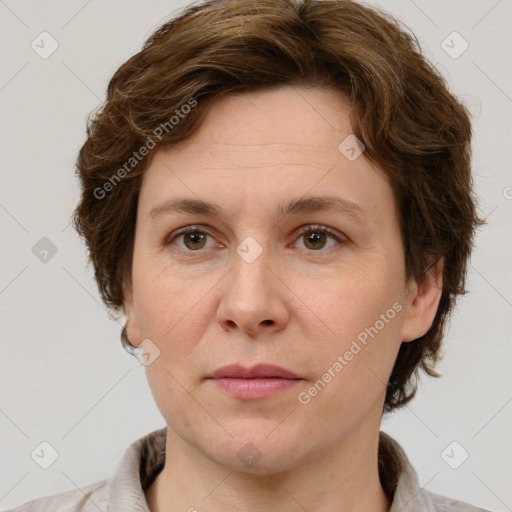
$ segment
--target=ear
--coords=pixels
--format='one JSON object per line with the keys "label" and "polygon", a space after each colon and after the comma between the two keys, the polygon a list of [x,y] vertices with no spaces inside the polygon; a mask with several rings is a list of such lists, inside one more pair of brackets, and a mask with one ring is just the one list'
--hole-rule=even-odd
{"label": "ear", "polygon": [[140,329],[137,317],[133,291],[131,285],[123,281],[123,312],[126,318],[126,326],[128,341],[137,348],[142,341]]}
{"label": "ear", "polygon": [[403,322],[401,334],[402,341],[407,342],[412,341],[424,335],[430,328],[434,320],[442,293],[443,258],[441,258],[431,266],[422,280],[419,284],[414,279],[410,282],[406,301],[404,322]]}

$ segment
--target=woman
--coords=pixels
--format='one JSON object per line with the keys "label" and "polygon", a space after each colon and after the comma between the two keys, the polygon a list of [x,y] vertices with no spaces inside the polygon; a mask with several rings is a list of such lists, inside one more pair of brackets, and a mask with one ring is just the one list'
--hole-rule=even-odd
{"label": "woman", "polygon": [[228,0],[195,4],[153,33],[141,51],[120,67],[109,84],[106,104],[91,121],[77,164],[83,194],[75,213],[75,227],[87,243],[104,304],[126,315],[122,343],[143,362],[154,398],[168,425],[129,446],[114,477],[82,489],[32,501],[16,510],[108,511],[331,510],[375,511],[482,510],[420,489],[415,472],[398,443],[379,430],[383,414],[405,405],[414,395],[418,371],[433,375],[447,317],[463,287],[475,227],[480,223],[470,185],[470,123],[466,109],[449,92],[443,80],[421,55],[414,41],[393,19],[352,1]]}

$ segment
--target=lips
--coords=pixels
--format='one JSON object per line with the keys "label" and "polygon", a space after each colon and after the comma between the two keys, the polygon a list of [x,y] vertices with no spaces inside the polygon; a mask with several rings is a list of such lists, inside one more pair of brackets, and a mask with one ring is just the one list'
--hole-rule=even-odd
{"label": "lips", "polygon": [[267,364],[259,364],[250,368],[245,368],[238,364],[235,364],[222,367],[213,372],[207,379],[218,389],[226,393],[239,400],[259,400],[268,399],[293,388],[299,385],[304,380],[292,372],[278,366]]}
{"label": "lips", "polygon": [[259,364],[248,369],[237,364],[233,364],[216,369],[209,378],[216,379],[230,378],[237,379],[263,379],[267,378],[282,379],[300,379],[299,376],[285,369],[274,365],[266,364]]}

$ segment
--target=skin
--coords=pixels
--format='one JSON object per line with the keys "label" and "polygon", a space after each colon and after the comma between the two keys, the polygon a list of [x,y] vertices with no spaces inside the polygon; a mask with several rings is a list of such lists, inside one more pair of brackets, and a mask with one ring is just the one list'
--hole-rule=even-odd
{"label": "skin", "polygon": [[[157,346],[161,354],[145,368],[150,388],[168,427],[165,467],[145,494],[151,512],[186,511],[192,507],[203,512],[268,510],[325,512],[334,510],[387,511],[391,505],[380,484],[377,465],[378,437],[387,382],[401,343],[416,339],[429,330],[441,296],[440,265],[420,283],[406,279],[403,247],[394,197],[384,174],[362,155],[350,162],[337,147],[351,132],[349,103],[334,90],[286,86],[264,91],[227,96],[215,101],[199,130],[187,141],[156,151],[145,174],[139,196],[131,282],[126,288],[124,305],[130,342],[137,347],[146,338]],[[287,390],[266,399],[246,400],[234,397],[204,378],[223,365],[238,363],[248,368],[260,362],[275,364],[295,373],[303,379]],[[298,394],[307,391],[350,347],[353,340],[397,303],[402,309],[307,404],[299,403]],[[275,207],[292,199],[327,195],[356,203],[365,213],[360,217],[328,210],[279,215]],[[151,219],[149,212],[166,200],[179,197],[209,201],[223,209],[221,215],[168,212]],[[263,252],[250,264],[235,251],[247,237],[253,237]],[[237,454],[249,442],[259,457],[254,465],[246,465]],[[190,225],[196,230],[195,238],[176,235],[177,229]],[[331,228],[337,238],[322,234],[315,226]]]}

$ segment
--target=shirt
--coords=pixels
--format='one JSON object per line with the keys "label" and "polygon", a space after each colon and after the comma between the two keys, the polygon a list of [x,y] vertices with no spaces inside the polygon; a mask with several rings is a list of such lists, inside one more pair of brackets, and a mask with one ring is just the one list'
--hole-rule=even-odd
{"label": "shirt", "polygon": [[[113,477],[87,486],[83,488],[60,493],[30,501],[9,512],[150,512],[146,501],[144,492],[152,483],[164,466],[165,460],[166,428],[151,433],[136,441],[126,449]],[[382,486],[392,501],[390,512],[489,512],[463,502],[443,497],[421,488],[419,484],[417,475],[400,445],[386,433],[380,431],[379,440],[379,474]]]}

